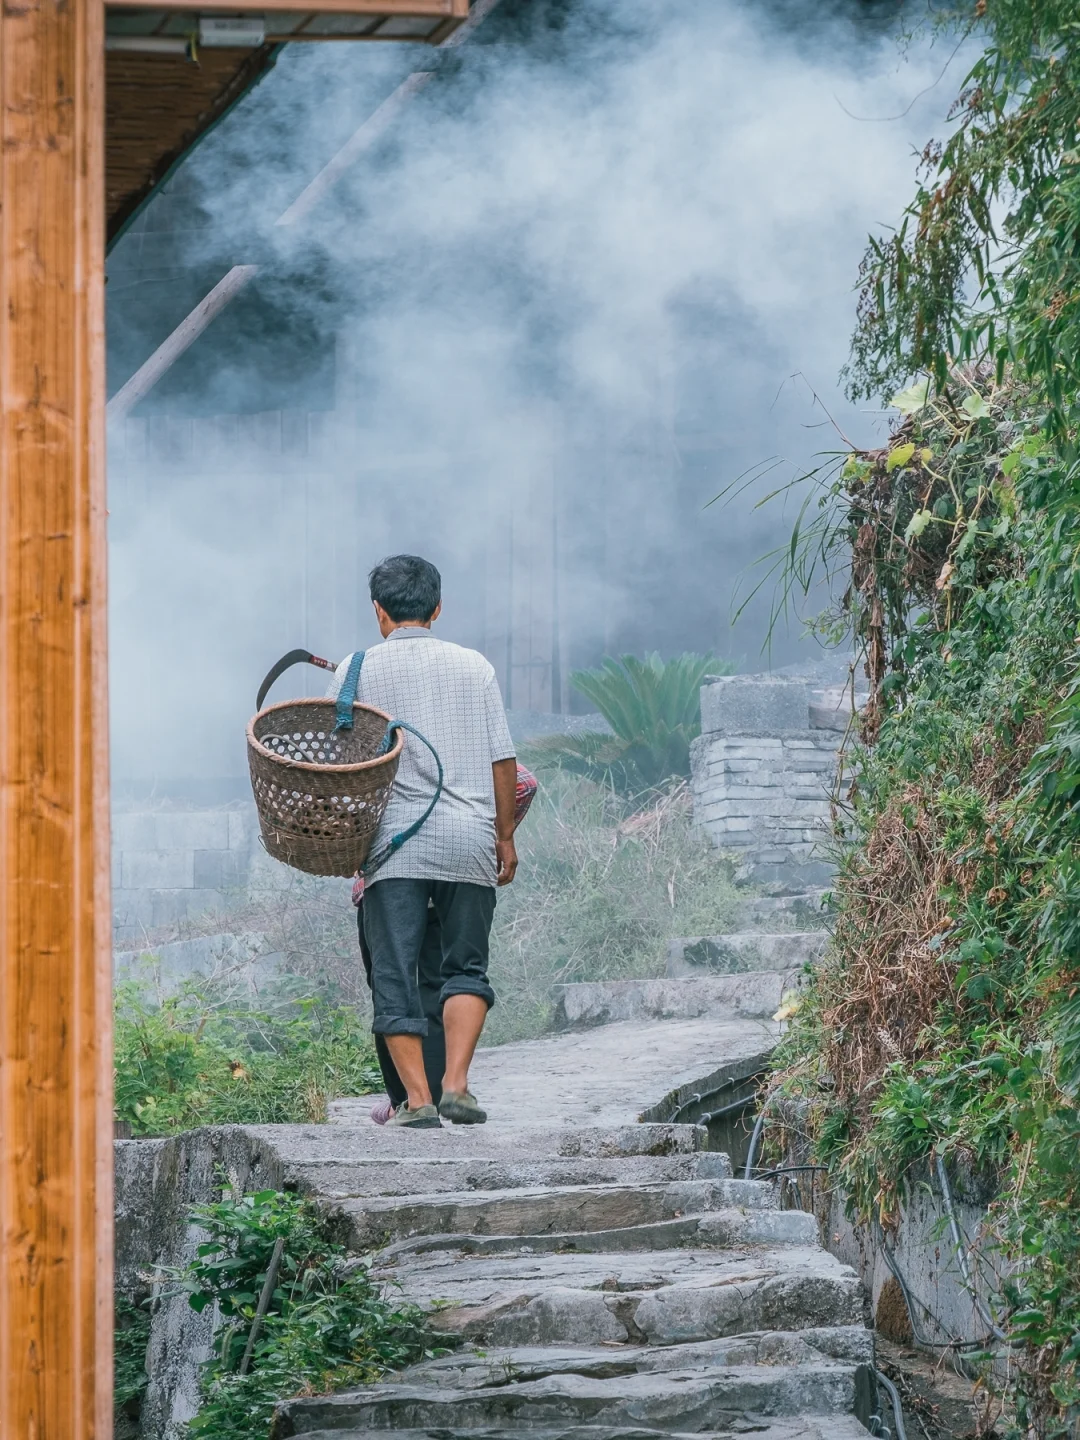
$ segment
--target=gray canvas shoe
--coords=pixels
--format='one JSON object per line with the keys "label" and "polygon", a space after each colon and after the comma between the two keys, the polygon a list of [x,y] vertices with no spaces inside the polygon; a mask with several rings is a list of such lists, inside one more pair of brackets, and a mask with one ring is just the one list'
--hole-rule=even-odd
{"label": "gray canvas shoe", "polygon": [[474,1096],[468,1092],[444,1091],[438,1107],[440,1115],[455,1124],[481,1124],[486,1122],[487,1114],[478,1104]]}
{"label": "gray canvas shoe", "polygon": [[396,1111],[386,1122],[386,1127],[415,1128],[442,1128],[439,1113],[433,1104],[424,1105],[412,1111],[407,1103],[399,1107]]}

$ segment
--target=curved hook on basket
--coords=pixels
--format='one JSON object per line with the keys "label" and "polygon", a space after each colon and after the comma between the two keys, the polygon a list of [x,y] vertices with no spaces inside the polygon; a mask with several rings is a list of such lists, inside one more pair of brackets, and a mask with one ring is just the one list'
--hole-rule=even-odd
{"label": "curved hook on basket", "polygon": [[308,663],[327,670],[336,670],[336,665],[332,662],[321,658],[306,650],[297,648],[287,653],[275,663],[265,677],[259,689],[256,704],[256,713],[262,710],[266,696],[274,683],[286,670],[299,663]]}

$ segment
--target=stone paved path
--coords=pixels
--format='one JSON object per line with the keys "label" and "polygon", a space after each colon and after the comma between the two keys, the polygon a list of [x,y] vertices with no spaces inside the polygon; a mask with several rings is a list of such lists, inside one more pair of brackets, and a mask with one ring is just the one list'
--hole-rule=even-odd
{"label": "stone paved path", "polygon": [[381,1130],[369,1122],[367,1102],[339,1102],[327,1127],[276,1127],[253,1133],[279,1156],[286,1178],[331,1209],[351,1250],[370,1256],[376,1274],[430,1311],[434,1328],[451,1338],[450,1353],[361,1391],[290,1401],[277,1415],[275,1437],[345,1440],[391,1435],[407,1440],[654,1440],[660,1436],[757,1436],[761,1440],[857,1440],[873,1407],[873,1343],[858,1279],[820,1246],[813,1216],[779,1209],[772,1185],[733,1178],[727,1156],[708,1150],[705,1130],[681,1121],[713,1086],[720,1092],[759,1069],[776,1036],[771,1020],[785,977],[772,973],[567,987],[561,1012],[576,1023],[613,1022],[480,1054],[473,1086],[492,1116],[487,1125],[412,1134]]}

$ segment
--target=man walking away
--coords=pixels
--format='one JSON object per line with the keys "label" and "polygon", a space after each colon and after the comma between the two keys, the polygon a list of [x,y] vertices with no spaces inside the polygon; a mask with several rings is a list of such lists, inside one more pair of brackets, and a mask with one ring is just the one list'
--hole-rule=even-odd
{"label": "man walking away", "polygon": [[[439,1127],[440,1116],[455,1123],[482,1123],[487,1117],[468,1089],[468,1070],[494,995],[487,978],[490,930],[495,906],[495,887],[511,883],[518,863],[513,838],[517,763],[494,671],[482,654],[435,638],[430,628],[441,612],[441,578],[435,566],[419,557],[404,555],[384,559],[369,575],[370,594],[384,643],[367,650],[361,669],[356,698],[412,725],[432,743],[444,766],[444,789],[428,821],[369,880],[363,896],[363,925],[372,960],[374,1033],[383,1035],[408,1097],[388,1123],[409,1128]],[[437,915],[442,945],[442,1008],[447,1061],[438,1108],[433,1104],[424,1069],[422,1041],[428,1030],[418,984],[418,964],[427,926],[429,900]],[[391,797],[372,849],[378,850],[422,813],[437,786],[436,764],[426,748],[407,736]],[[329,693],[336,697],[352,656],[340,664]]]}

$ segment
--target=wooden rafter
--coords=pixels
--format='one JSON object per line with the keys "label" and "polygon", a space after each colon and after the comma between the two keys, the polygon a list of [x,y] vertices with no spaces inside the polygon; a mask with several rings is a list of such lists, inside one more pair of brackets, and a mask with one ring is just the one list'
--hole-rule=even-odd
{"label": "wooden rafter", "polygon": [[106,218],[108,243],[113,241],[154,190],[198,140],[273,66],[273,47],[265,45],[247,53],[208,50],[196,67],[182,57],[112,53],[106,55],[107,94],[106,149]]}
{"label": "wooden rafter", "polygon": [[[293,0],[169,0],[163,5],[140,0],[110,0],[106,13],[107,43],[107,241],[112,245],[154,191],[207,132],[272,68],[279,44],[358,40],[368,42],[418,42],[440,46],[469,22],[470,0],[322,0],[311,10]],[[206,46],[198,44],[198,19],[216,12],[261,17],[265,23],[264,42],[249,49]]]}

